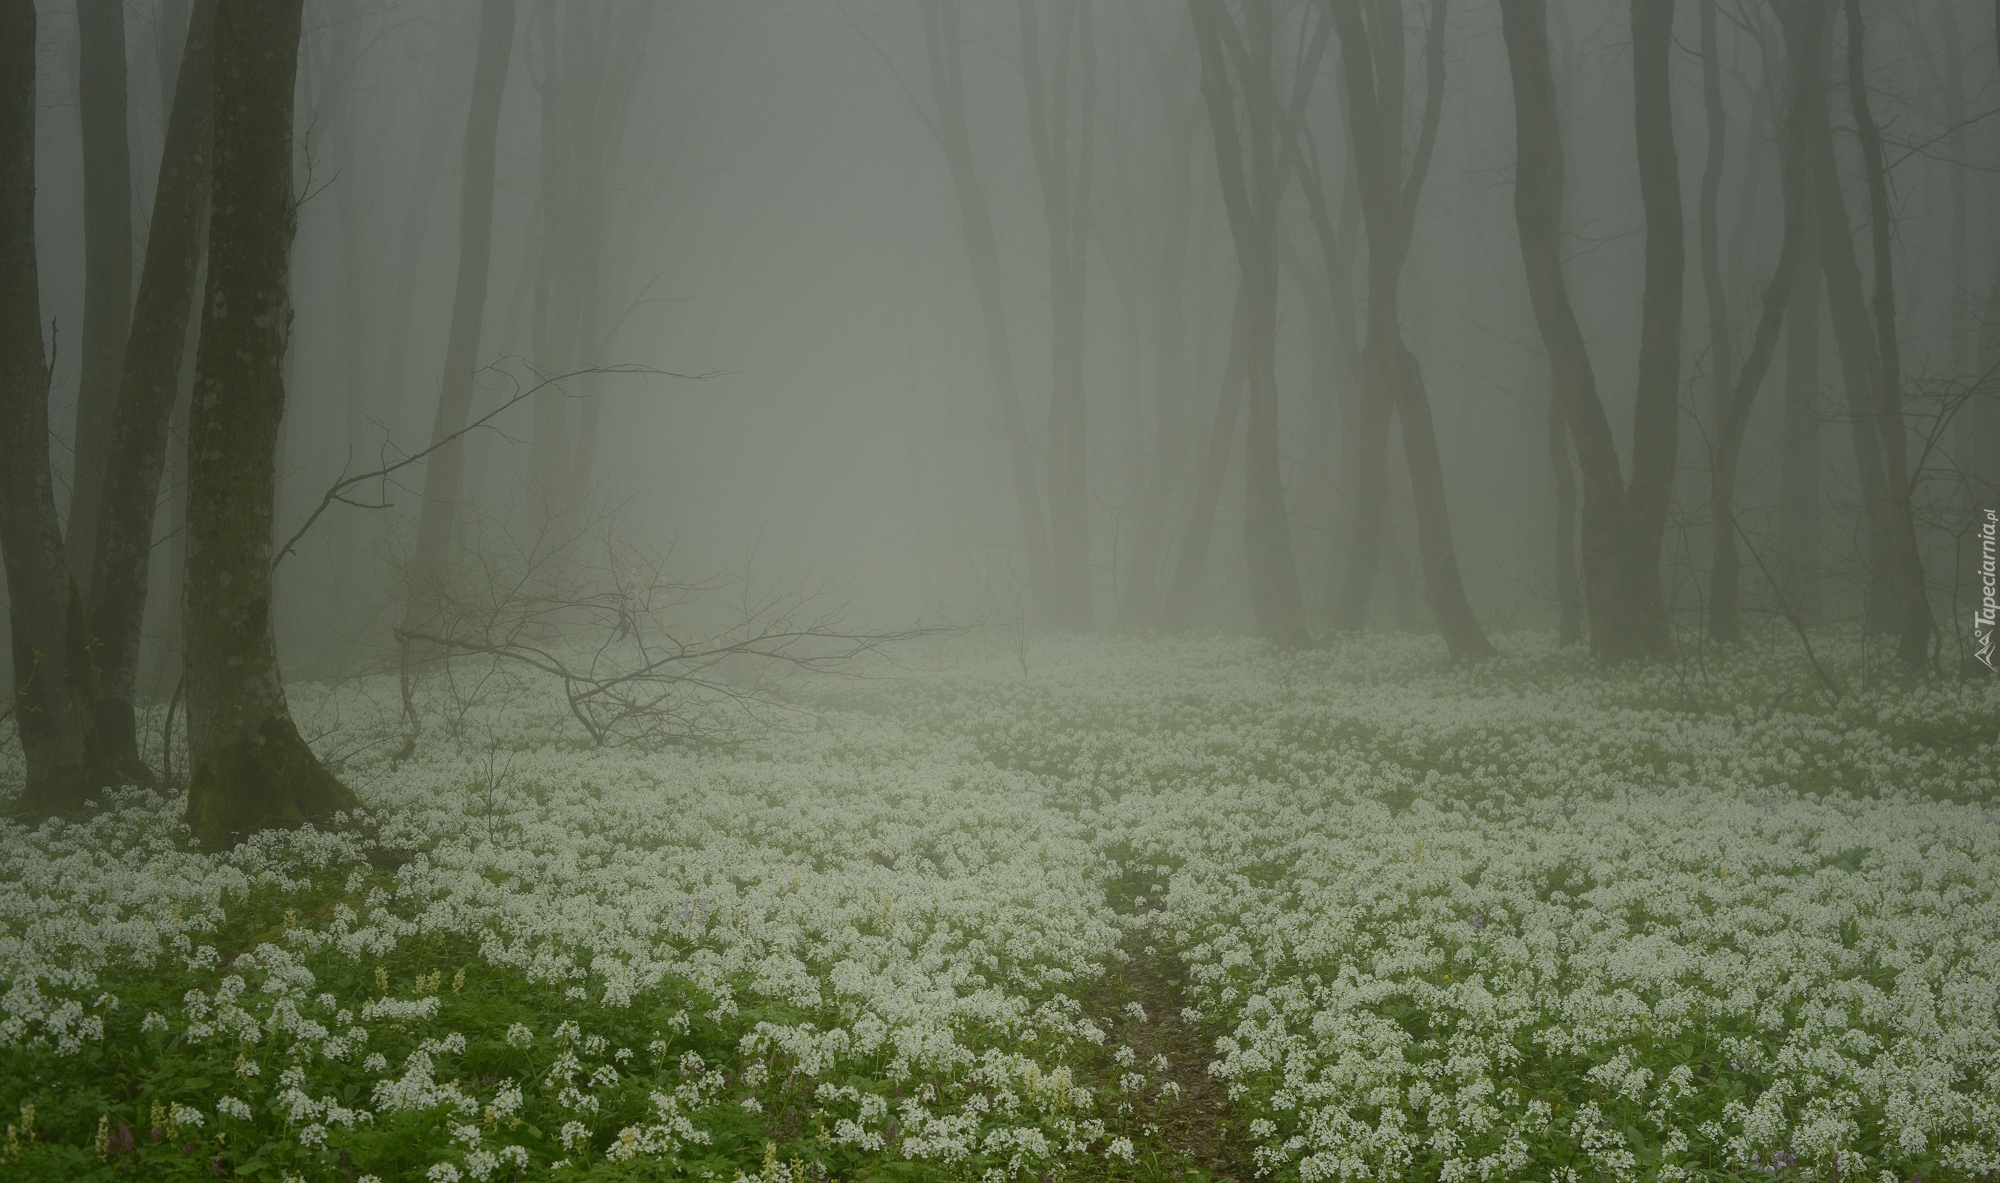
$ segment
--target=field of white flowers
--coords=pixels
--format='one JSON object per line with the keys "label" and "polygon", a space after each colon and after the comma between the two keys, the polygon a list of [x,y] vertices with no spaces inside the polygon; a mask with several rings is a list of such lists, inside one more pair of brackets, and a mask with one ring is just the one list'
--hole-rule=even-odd
{"label": "field of white flowers", "polygon": [[[1787,649],[1607,675],[1539,636],[1518,635],[1483,667],[1448,672],[1434,638],[1378,636],[1282,658],[1247,640],[1036,640],[1024,671],[1012,651],[953,641],[924,672],[796,686],[799,713],[726,755],[588,748],[544,687],[498,682],[401,765],[364,753],[343,770],[373,811],[367,832],[272,834],[225,857],[190,853],[174,801],[133,790],[82,822],[0,827],[0,1178],[418,1180],[745,1178],[763,1183],[920,1179],[1199,1179],[1203,1174],[1147,1116],[1196,1078],[1226,1085],[1228,1134],[1259,1173],[1278,1180],[2000,1179],[2000,689],[1891,677],[1861,644],[1821,647],[1838,695]],[[296,687],[295,710],[329,752],[385,726],[395,686]],[[1178,1065],[1134,1053],[1136,1028],[1169,1018],[1117,999],[1140,965],[1171,983],[1195,1054]]]}

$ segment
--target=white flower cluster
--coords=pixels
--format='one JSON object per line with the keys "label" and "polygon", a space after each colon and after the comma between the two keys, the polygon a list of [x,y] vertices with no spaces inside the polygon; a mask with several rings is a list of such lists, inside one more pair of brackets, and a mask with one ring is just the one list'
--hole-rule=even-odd
{"label": "white flower cluster", "polygon": [[[354,1131],[421,1130],[428,1179],[488,1179],[537,1165],[709,1154],[719,1122],[764,1122],[805,1100],[804,1136],[844,1152],[929,1160],[998,1179],[1138,1151],[1076,1071],[1106,1038],[1079,1003],[1127,935],[1187,966],[1183,1017],[1220,1037],[1211,1072],[1228,1083],[1267,1172],[1318,1179],[1689,1178],[1807,1166],[1853,1176],[1971,1180],[2000,1169],[2000,824],[1992,805],[2000,690],[1887,685],[1860,644],[1821,646],[1849,690],[1835,701],[1796,657],[1777,652],[1606,677],[1539,638],[1506,638],[1501,660],[1447,673],[1432,639],[1379,636],[1285,658],[1235,639],[1037,641],[1024,679],[1015,656],[968,643],[946,673],[800,689],[806,720],[729,755],[576,749],[548,695],[517,679],[458,721],[464,733],[531,737],[508,766],[447,752],[351,771],[385,847],[417,852],[391,876],[370,869],[361,840],[309,831],[267,835],[225,857],[189,853],[176,804],[133,791],[79,822],[0,827],[0,1055],[66,1056],[116,1035],[236,1063],[201,1104],[219,1117],[281,1129],[290,1153],[327,1155]],[[479,1031],[452,1026],[467,974],[543,1004]],[[369,717],[393,686],[298,687],[296,708],[349,722]],[[737,1032],[725,1063],[692,1050],[695,1028]],[[1120,1088],[1151,1087],[1127,1051]],[[763,1177],[801,1170],[767,1155]]]}
{"label": "white flower cluster", "polygon": [[[1192,1015],[1222,1032],[1214,1071],[1248,1109],[1262,1167],[1303,1179],[1702,1178],[1796,1162],[1848,1176],[1981,1179],[2000,1169],[2000,823],[1992,801],[2000,700],[1992,687],[1864,689],[1832,702],[1794,658],[1765,654],[1704,672],[1661,670],[1608,677],[1532,638],[1511,639],[1506,658],[1475,670],[1444,674],[1435,641],[1372,637],[1338,653],[1272,658],[1231,642],[1095,643],[1042,653],[1032,681],[990,671],[903,701],[942,727],[975,735],[994,762],[1041,772],[1140,889],[1133,924],[1188,965]],[[1873,664],[1856,646],[1838,655],[1844,674]]]}

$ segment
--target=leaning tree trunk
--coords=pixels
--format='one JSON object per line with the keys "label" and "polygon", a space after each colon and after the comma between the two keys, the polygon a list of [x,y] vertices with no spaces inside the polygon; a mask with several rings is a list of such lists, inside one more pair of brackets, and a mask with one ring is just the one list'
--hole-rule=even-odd
{"label": "leaning tree trunk", "polygon": [[142,276],[126,347],[89,588],[89,622],[97,639],[98,701],[97,728],[107,754],[128,778],[151,780],[138,753],[133,703],[141,645],[158,495],[201,263],[210,183],[213,0],[199,0],[190,17],[166,131]]}
{"label": "leaning tree trunk", "polygon": [[127,69],[123,3],[119,0],[78,0],[78,107],[83,153],[84,297],[72,491],[66,534],[71,567],[87,592],[98,520],[103,502],[114,410],[121,384],[121,364],[132,307],[132,230],[130,155],[127,127]]}
{"label": "leaning tree trunk", "polygon": [[447,441],[428,457],[413,565],[413,584],[404,626],[414,631],[436,632],[427,618],[435,608],[437,584],[443,578],[464,479],[464,442],[460,437],[469,418],[488,288],[498,121],[513,40],[516,0],[484,0],[480,44],[462,154],[458,269],[452,315],[431,441]]}
{"label": "leaning tree trunk", "polygon": [[303,0],[219,0],[215,18],[213,203],[203,319],[189,437],[189,553],[185,597],[190,785],[186,821],[204,849],[222,849],[261,829],[332,820],[337,811],[359,808],[356,796],[323,767],[298,733],[286,702],[273,631],[271,570],[276,448],[285,398],[283,368],[290,325],[289,254],[296,215],[292,189],[293,99]]}
{"label": "leaning tree trunk", "polygon": [[1709,638],[1720,643],[1740,642],[1740,565],[1735,508],[1736,475],[1750,413],[1775,353],[1795,278],[1803,240],[1808,236],[1803,217],[1807,184],[1800,164],[1801,154],[1798,139],[1790,134],[1820,86],[1814,60],[1794,64],[1795,97],[1783,150],[1782,180],[1784,196],[1783,237],[1778,261],[1762,295],[1760,317],[1749,353],[1726,396],[1715,401],[1717,442],[1711,458],[1712,561],[1709,600]]}
{"label": "leaning tree trunk", "polygon": [[1625,484],[1621,464],[1587,348],[1567,287],[1562,260],[1563,157],[1556,93],[1550,61],[1545,0],[1501,0],[1501,16],[1514,99],[1517,155],[1514,203],[1524,273],[1534,315],[1549,359],[1552,403],[1560,409],[1582,473],[1582,501],[1579,528],[1583,596],[1592,652],[1601,660],[1612,661],[1630,656],[1632,603],[1619,563],[1624,531]]}
{"label": "leaning tree trunk", "polygon": [[96,744],[92,722],[94,687],[81,598],[71,576],[58,523],[49,458],[48,414],[49,374],[43,347],[34,233],[35,95],[36,20],[32,3],[0,3],[0,556],[4,556],[14,684],[9,690],[26,766],[26,786],[16,808],[29,816],[72,812],[91,800],[112,778]]}

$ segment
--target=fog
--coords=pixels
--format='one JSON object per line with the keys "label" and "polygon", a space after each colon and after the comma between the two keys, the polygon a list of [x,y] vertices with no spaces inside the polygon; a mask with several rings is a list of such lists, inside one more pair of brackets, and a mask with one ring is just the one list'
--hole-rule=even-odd
{"label": "fog", "polygon": [[[489,276],[476,360],[557,374],[585,365],[642,367],[704,377],[603,376],[566,408],[573,436],[585,414],[601,416],[581,487],[562,495],[622,507],[618,529],[652,547],[674,546],[677,569],[833,574],[870,619],[985,619],[1030,575],[988,345],[937,119],[920,4],[603,4],[519,10],[499,109]],[[1091,9],[1091,153],[1085,161],[1073,5],[1041,16],[1043,88],[1067,87],[1068,160],[1084,181],[1079,326],[1091,627],[1131,632],[1161,627],[1131,592],[1170,571],[1224,372],[1238,273],[1188,13],[1163,3]],[[457,268],[462,143],[482,9],[470,3],[308,4],[295,99],[298,211],[278,516],[300,522],[329,484],[429,444]],[[1456,554],[1473,612],[1496,628],[1554,621],[1555,480],[1548,457],[1549,371],[1527,294],[1513,213],[1514,109],[1497,8],[1447,5],[1435,150],[1416,200],[1398,314],[1428,390]],[[1977,383],[1995,358],[1994,69],[1991,16],[1972,1],[1868,4],[1868,82],[1887,145],[1898,326],[1928,580],[1943,599],[1963,558],[1948,541],[1980,502],[1986,394],[1952,404],[1939,432],[1939,389]],[[1301,179],[1289,178],[1275,212],[1281,266],[1275,352],[1279,481],[1311,632],[1332,626],[1333,585],[1349,559],[1354,427],[1335,409],[1364,367],[1341,342],[1367,338],[1366,258],[1337,34],[1315,52],[1302,118],[1347,291],[1333,304]],[[1567,172],[1562,249],[1570,289],[1618,447],[1629,454],[1646,231],[1634,156],[1630,22],[1617,5],[1552,3],[1547,16]],[[992,3],[956,15],[970,162],[992,217],[1005,324],[1037,487],[1045,487],[1053,374],[1050,240],[1024,84],[1019,9]],[[1726,350],[1743,353],[1778,246],[1787,57],[1772,9],[1723,2],[1714,20],[1724,138],[1715,216]],[[1665,578],[1675,612],[1700,615],[1715,354],[1698,244],[1706,146],[1699,4],[1676,12],[1670,94],[1686,242],[1677,450]],[[287,667],[336,669],[381,641],[422,490],[404,469],[377,511],[341,506],[319,523],[280,582],[277,618]],[[38,41],[36,225],[59,482],[70,454],[80,377],[84,242],[74,17],[52,6]],[[1819,529],[1825,617],[1860,614],[1853,450],[1842,446],[1833,332],[1819,333]],[[125,5],[135,239],[141,242],[187,4]],[[1232,453],[1191,626],[1256,631],[1244,577],[1241,445]],[[1427,629],[1408,482],[1392,441],[1380,583],[1356,623]],[[1777,548],[1785,354],[1751,408],[1740,464],[1743,525]],[[537,425],[523,404],[468,441],[479,513],[514,514],[531,472]],[[567,288],[542,282],[541,243],[583,207],[600,223],[589,272]],[[1286,104],[1324,12],[1282,4],[1274,13],[1276,92]],[[1868,209],[1837,50],[1829,50],[1832,111],[1864,267]],[[538,355],[534,327],[582,298],[589,286],[597,336],[564,359]],[[1409,8],[1405,155],[1418,151],[1430,12]],[[1190,218],[1177,292],[1163,300],[1175,202]],[[549,155],[601,198],[543,190]],[[1753,577],[1744,595],[1769,618],[1770,590]],[[497,399],[497,376],[482,369],[478,407]],[[1174,480],[1148,489],[1148,469],[1165,462]]]}
{"label": "fog", "polygon": [[456,1183],[539,1178],[1087,1183],[1519,1179],[1993,1182],[2000,1161],[2000,6],[1953,0],[0,0],[0,546],[9,637],[0,731],[0,1179],[240,1178]]}

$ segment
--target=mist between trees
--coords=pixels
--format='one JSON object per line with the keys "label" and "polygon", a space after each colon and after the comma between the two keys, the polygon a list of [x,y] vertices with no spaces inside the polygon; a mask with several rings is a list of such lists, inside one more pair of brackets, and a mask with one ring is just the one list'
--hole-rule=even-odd
{"label": "mist between trees", "polygon": [[[1937,677],[1983,676],[1980,523],[2000,499],[2000,57],[1984,0],[1291,0],[693,3],[658,0],[83,0],[7,6],[0,73],[0,523],[12,640],[9,725],[23,747],[29,813],[70,812],[111,783],[191,777],[190,822],[210,845],[355,804],[289,721],[284,681],[395,669],[406,686],[405,753],[424,732],[408,687],[465,654],[525,662],[568,686],[574,718],[599,743],[633,723],[645,693],[707,689],[744,703],[765,683],[700,677],[723,661],[831,666],[927,630],[1003,625],[1016,633],[1242,631],[1294,648],[1365,629],[1437,631],[1454,663],[1486,659],[1496,631],[1551,628],[1605,662],[1690,662],[1717,646],[1859,629],[1887,661]],[[665,743],[724,735],[674,708],[637,729]]]}

